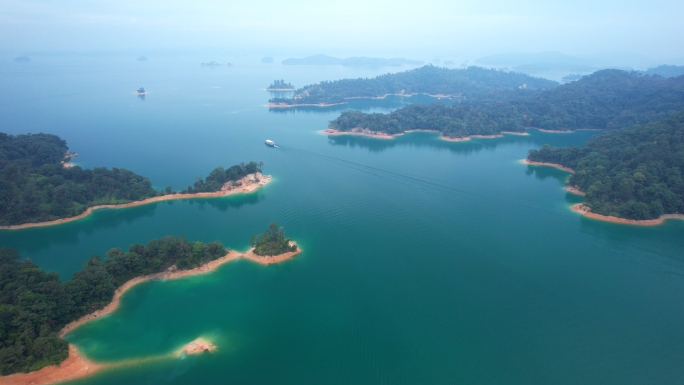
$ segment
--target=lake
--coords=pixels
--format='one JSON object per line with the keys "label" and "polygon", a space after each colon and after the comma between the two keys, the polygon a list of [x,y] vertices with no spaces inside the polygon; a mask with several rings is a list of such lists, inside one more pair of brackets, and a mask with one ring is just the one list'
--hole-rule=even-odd
{"label": "lake", "polygon": [[[669,221],[654,228],[599,222],[573,213],[569,206],[583,200],[563,190],[568,173],[556,169],[520,164],[529,149],[544,145],[582,145],[596,131],[556,134],[529,130],[530,135],[456,142],[441,141],[435,133],[415,132],[390,140],[348,136],[329,137],[319,133],[346,108],[385,113],[412,102],[433,102],[426,96],[355,101],[330,109],[268,110],[266,88],[274,78],[299,86],[347,77],[370,77],[407,68],[363,68],[261,64],[257,58],[151,57],[149,62],[137,62],[134,57],[36,57],[29,63],[0,63],[0,131],[14,134],[45,132],[60,135],[78,155],[73,162],[83,167],[122,167],[148,177],[156,188],[182,189],[216,167],[261,160],[273,181],[257,192],[240,196],[162,202],[126,209],[100,210],[85,219],[57,226],[0,232],[0,246],[14,247],[42,267],[67,279],[92,255],[169,235],[185,235],[189,240],[220,241],[232,249],[247,250],[251,235],[262,231],[275,220],[304,250],[295,259],[267,267],[244,261],[230,262],[211,274],[172,281],[150,281],[124,294],[119,310],[74,331],[66,337],[93,361],[114,362],[167,354],[200,336],[212,340],[219,350],[209,354],[147,361],[106,371],[75,383],[100,384],[271,383],[286,384],[354,383],[383,384],[615,384],[680,383],[684,377],[684,221]],[[234,67],[201,68],[201,61],[234,62]],[[142,100],[133,92],[143,85],[149,93]],[[278,148],[264,146],[265,138],[276,141]]]}

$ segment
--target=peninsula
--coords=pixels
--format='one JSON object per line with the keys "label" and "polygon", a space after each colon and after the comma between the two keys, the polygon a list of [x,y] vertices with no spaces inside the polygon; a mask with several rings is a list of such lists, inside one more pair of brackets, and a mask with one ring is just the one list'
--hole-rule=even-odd
{"label": "peninsula", "polygon": [[262,175],[263,162],[242,163],[227,168],[217,167],[204,179],[198,178],[196,182],[180,192],[174,192],[170,186],[163,191],[156,191],[149,180],[128,170],[116,168],[109,169],[103,168],[83,169],[66,161],[76,153],[69,153],[66,142],[56,135],[44,134],[11,135],[0,133],[0,182],[3,187],[3,195],[0,199],[0,229],[13,229],[57,224],[82,218],[97,209],[127,207],[165,200],[222,196],[242,192],[249,192],[269,182],[270,178]]}
{"label": "peninsula", "polygon": [[270,106],[283,105],[299,106],[304,105],[328,105],[344,103],[346,99],[357,98],[382,98],[388,95],[396,95],[409,96],[415,94],[426,94],[441,97],[449,97],[461,100],[500,99],[510,94],[519,95],[536,93],[540,90],[556,87],[558,83],[545,79],[532,77],[524,74],[473,67],[465,69],[450,69],[428,65],[412,70],[378,76],[373,78],[345,79],[334,81],[325,81],[296,90],[292,98],[273,98],[269,100]]}
{"label": "peninsula", "polygon": [[526,161],[530,164],[547,165],[573,172],[568,181],[574,193],[585,193],[585,203],[573,206],[573,210],[592,218],[615,222],[642,225],[654,225],[671,218],[684,219],[684,182],[681,171],[684,167],[684,112],[680,112],[663,121],[617,130],[606,131],[593,137],[581,148],[576,146],[561,148],[544,145],[538,150],[530,150]]}
{"label": "peninsula", "polygon": [[[225,263],[242,258],[264,265],[282,262],[297,255],[300,251],[295,243],[284,237],[283,229],[272,223],[267,233],[275,229],[275,236],[260,239],[258,250],[252,249],[243,253],[227,250],[217,241],[206,244],[186,241],[184,237],[167,237],[150,241],[147,246],[137,244],[130,247],[128,253],[118,248],[109,250],[104,261],[95,255],[68,281],[62,284],[56,274],[47,274],[29,260],[20,261],[17,251],[6,248],[0,249],[1,278],[4,284],[0,288],[3,301],[0,313],[13,319],[3,338],[0,354],[5,358],[0,364],[3,383],[22,384],[45,384],[84,377],[102,369],[126,364],[126,362],[106,364],[92,362],[80,355],[77,349],[61,338],[83,324],[111,313],[117,309],[122,295],[136,285],[151,280],[168,280],[212,272]],[[217,349],[210,341],[198,338],[173,353],[174,355],[203,353]],[[34,306],[18,299],[29,295],[37,296],[36,301],[54,302],[54,306]],[[28,321],[36,317],[49,320],[48,329]],[[12,280],[30,283],[23,286],[21,291],[13,290]],[[34,339],[19,338],[21,331],[33,330]],[[288,244],[283,247],[283,240]],[[44,290],[48,285],[51,290]]]}

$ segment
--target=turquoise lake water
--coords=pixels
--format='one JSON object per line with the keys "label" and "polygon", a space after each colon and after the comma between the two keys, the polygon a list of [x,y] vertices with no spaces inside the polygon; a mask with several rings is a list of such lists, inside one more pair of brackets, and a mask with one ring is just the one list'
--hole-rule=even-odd
{"label": "turquoise lake water", "polygon": [[[263,231],[271,220],[280,223],[304,251],[293,260],[264,268],[244,260],[227,264],[211,274],[178,280],[145,282],[125,294],[117,312],[75,330],[66,338],[94,361],[111,362],[166,354],[201,336],[217,344],[217,352],[180,359],[165,359],[109,370],[75,384],[183,384],[187,383],[284,384],[666,384],[684,382],[684,221],[669,221],[658,227],[638,227],[594,221],[570,211],[569,206],[583,199],[563,191],[568,173],[552,168],[521,165],[528,150],[543,145],[582,145],[595,131],[553,134],[530,130],[530,135],[452,143],[439,140],[437,134],[417,132],[389,140],[347,136],[327,137],[319,132],[345,108],[384,113],[410,102],[432,102],[426,97],[356,100],[342,108],[268,111],[266,85],[279,78],[300,86],[324,80],[381,75],[389,69],[266,65],[249,58],[152,58],[143,64],[131,58],[45,58],[26,63],[0,63],[0,131],[9,133],[46,132],[60,135],[79,156],[73,160],[82,167],[119,166],[149,177],[156,188],[181,189],[219,165],[261,160],[274,181],[251,195],[163,202],[128,209],[100,210],[85,219],[57,226],[0,232],[0,246],[12,246],[44,268],[68,279],[91,255],[169,235],[183,235],[192,240],[219,240],[232,249],[247,250],[251,235]],[[202,68],[200,61],[234,61],[233,68]],[[142,85],[150,92],[142,101],[133,92]],[[280,148],[266,148],[264,139],[276,140]]]}

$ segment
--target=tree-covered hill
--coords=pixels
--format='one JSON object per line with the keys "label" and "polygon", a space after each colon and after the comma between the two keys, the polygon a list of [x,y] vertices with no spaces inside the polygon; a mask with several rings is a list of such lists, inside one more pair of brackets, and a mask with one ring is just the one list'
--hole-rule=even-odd
{"label": "tree-covered hill", "polygon": [[68,357],[68,344],[58,336],[58,332],[67,324],[85,315],[102,308],[111,302],[117,287],[132,278],[164,271],[174,265],[181,270],[191,269],[224,256],[227,252],[219,241],[207,244],[187,241],[184,237],[167,237],[151,241],[145,246],[140,244],[132,245],[127,253],[118,248],[110,250],[104,260],[95,255],[68,281],[61,283],[58,274],[47,273],[29,260],[20,261],[17,251],[7,248],[0,248],[0,374],[6,375],[18,372],[35,371],[45,366],[59,363]]}
{"label": "tree-covered hill", "polygon": [[672,113],[684,109],[684,76],[669,78],[644,75],[638,72],[629,72],[618,70],[601,70],[573,82],[522,99],[510,101],[520,114],[526,126],[554,130],[570,130],[586,128],[608,129],[619,128],[661,120]]}
{"label": "tree-covered hill", "polygon": [[595,213],[624,218],[640,220],[658,218],[661,214],[684,213],[684,181],[682,174],[684,167],[684,112],[680,112],[663,121],[614,131],[607,131],[591,138],[582,148],[576,147],[557,148],[546,145],[538,150],[530,150],[528,159],[532,161],[556,163],[576,170],[569,180],[570,184],[587,193],[585,203]]}
{"label": "tree-covered hill", "polygon": [[620,128],[661,120],[673,113],[684,109],[684,77],[666,78],[616,70],[603,70],[571,83],[540,92],[502,100],[483,100],[467,101],[451,106],[423,106],[409,105],[384,116],[380,114],[366,114],[347,111],[338,118],[330,122],[330,127],[342,131],[349,131],[358,128],[393,134],[412,129],[431,129],[442,132],[445,136],[460,137],[471,135],[497,134],[503,131],[522,131],[526,126],[553,130],[570,130],[586,128],[611,129]]}
{"label": "tree-covered hill", "polygon": [[373,132],[379,132],[393,135],[416,129],[439,131],[445,137],[457,138],[475,135],[496,135],[504,131],[509,132],[524,132],[524,127],[521,119],[515,119],[516,112],[509,110],[513,107],[506,105],[498,105],[494,108],[476,108],[468,104],[451,106],[435,103],[431,105],[416,104],[404,107],[388,114],[376,113],[369,114],[351,110],[343,112],[340,117],[330,122],[329,127],[338,131],[349,132],[355,129],[367,129]]}
{"label": "tree-covered hill", "polygon": [[[10,225],[48,221],[75,216],[84,212],[88,207],[107,204],[119,204],[142,200],[152,197],[173,193],[169,186],[164,192],[154,189],[149,179],[128,170],[117,168],[108,169],[101,167],[91,169],[83,169],[78,166],[67,168],[61,164],[68,151],[67,143],[57,136],[49,134],[29,134],[16,136],[0,133],[0,225]],[[211,172],[206,180],[198,179],[193,186],[189,186],[185,193],[220,191],[226,182],[236,182],[244,176],[260,171],[263,165],[252,162],[246,165],[243,163],[224,169],[220,167]]]}
{"label": "tree-covered hill", "polygon": [[344,103],[345,98],[364,97],[381,97],[387,94],[404,94],[425,93],[435,95],[449,95],[462,99],[497,99],[530,94],[533,90],[553,88],[559,84],[556,82],[519,73],[501,71],[476,67],[470,67],[466,69],[448,69],[429,65],[416,69],[393,74],[382,75],[374,78],[345,79],[334,81],[326,81],[313,85],[309,85],[297,90],[292,98],[272,98],[270,102],[290,105],[305,104],[325,104]]}

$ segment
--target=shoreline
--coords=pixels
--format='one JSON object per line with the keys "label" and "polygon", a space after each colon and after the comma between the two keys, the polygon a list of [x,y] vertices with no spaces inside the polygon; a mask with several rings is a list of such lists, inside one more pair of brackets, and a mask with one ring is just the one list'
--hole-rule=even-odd
{"label": "shoreline", "polygon": [[559,164],[544,162],[540,162],[530,161],[527,159],[522,159],[520,162],[527,165],[542,166],[547,166],[556,168],[567,172],[574,173],[574,170]]}
{"label": "shoreline", "polygon": [[[570,209],[586,217],[607,222],[624,224],[642,226],[652,226],[659,225],[670,219],[677,219],[684,220],[684,214],[662,214],[658,219],[642,220],[636,220],[616,217],[593,213],[589,210],[591,209],[583,203],[579,203],[571,206]],[[574,170],[571,169],[558,164],[541,162],[535,162],[524,159],[520,162],[528,165],[547,166],[557,168],[574,174]],[[563,189],[571,193],[582,196],[586,196],[586,193],[573,186],[565,186]]]}
{"label": "shoreline", "polygon": [[[108,363],[97,363],[90,360],[80,353],[74,345],[69,344],[69,354],[67,359],[58,365],[51,365],[29,373],[17,373],[4,377],[0,377],[2,383],[10,385],[46,385],[84,378],[102,370],[116,367],[132,363],[137,363],[170,356],[174,357],[184,354],[191,355],[214,351],[218,348],[209,341],[200,337],[169,354],[156,357]],[[191,270],[178,270],[173,267],[162,272],[134,278],[126,282],[116,290],[111,302],[102,309],[86,315],[64,326],[57,335],[61,338],[80,326],[113,312],[119,307],[121,296],[135,286],[141,283],[153,280],[167,280],[176,279],[213,272],[219,267],[233,260],[244,259],[263,265],[276,264],[292,258],[301,252],[300,247],[295,251],[273,256],[259,256],[253,253],[253,247],[246,252],[230,251],[224,256],[218,259],[211,261]]]}
{"label": "shoreline", "polygon": [[[57,225],[82,219],[93,213],[94,211],[102,209],[119,209],[139,206],[156,202],[185,199],[207,198],[227,196],[239,193],[249,193],[267,184],[271,181],[271,176],[264,176],[258,173],[256,175],[260,182],[256,182],[248,175],[240,180],[243,184],[237,187],[227,186],[229,182],[223,186],[222,191],[187,194],[183,194],[177,193],[165,195],[127,203],[108,205],[100,205],[89,207],[82,213],[72,217],[64,218],[43,222],[36,222],[14,225],[8,225],[0,226],[0,230],[16,230],[36,227],[40,227]],[[245,186],[244,182],[248,182]]]}
{"label": "shoreline", "polygon": [[287,91],[296,91],[296,88],[266,88],[267,91],[276,91],[280,92]]}
{"label": "shoreline", "polygon": [[500,134],[490,135],[474,135],[458,138],[454,138],[443,136],[439,130],[415,129],[407,130],[401,133],[391,135],[384,133],[371,131],[367,129],[362,129],[358,127],[348,131],[340,131],[335,129],[329,128],[325,130],[317,131],[320,133],[331,136],[350,135],[370,137],[380,139],[393,139],[399,136],[403,136],[405,133],[418,132],[430,132],[439,133],[439,139],[442,140],[452,142],[457,142],[468,141],[472,139],[481,139],[500,138],[506,135],[516,135],[525,136],[530,134],[523,132],[501,132]]}
{"label": "shoreline", "polygon": [[371,137],[379,139],[393,139],[397,136],[403,135],[403,133],[391,135],[389,134],[376,132],[366,129],[360,130],[362,129],[357,130],[356,128],[351,131],[341,131],[329,128],[328,129],[319,131],[320,133],[331,136],[350,135],[360,136]]}
{"label": "shoreline", "polygon": [[670,219],[677,219],[684,220],[684,214],[662,214],[658,219],[642,220],[635,220],[616,217],[593,213],[590,210],[590,208],[582,203],[571,205],[571,210],[589,218],[615,223],[643,226],[654,226],[659,225]]}
{"label": "shoreline", "polygon": [[274,103],[270,103],[266,104],[267,107],[272,108],[286,108],[301,107],[305,106],[322,107],[326,107],[338,105],[343,105],[347,103],[345,102],[340,102],[342,103],[325,104],[327,103],[311,104],[296,104]]}

